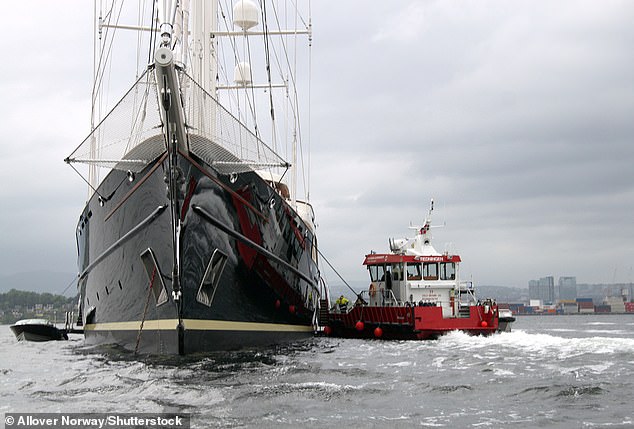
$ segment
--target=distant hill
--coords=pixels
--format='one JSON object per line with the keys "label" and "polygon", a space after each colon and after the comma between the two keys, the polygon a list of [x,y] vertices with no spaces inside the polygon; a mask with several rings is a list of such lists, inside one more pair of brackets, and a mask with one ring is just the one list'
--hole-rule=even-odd
{"label": "distant hill", "polygon": [[29,291],[41,293],[62,294],[69,297],[76,295],[76,285],[74,284],[69,287],[69,284],[75,280],[76,273],[66,273],[41,270],[41,271],[26,272],[9,275],[0,275],[0,293],[9,291],[12,289],[23,291]]}

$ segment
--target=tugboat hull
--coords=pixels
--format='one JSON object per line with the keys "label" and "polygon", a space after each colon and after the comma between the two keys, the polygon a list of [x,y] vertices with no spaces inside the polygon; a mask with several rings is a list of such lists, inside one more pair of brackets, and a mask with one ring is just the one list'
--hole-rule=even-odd
{"label": "tugboat hull", "polygon": [[471,306],[469,317],[459,317],[443,318],[441,307],[418,306],[414,307],[407,306],[389,307],[355,306],[349,313],[330,313],[326,331],[331,336],[350,338],[379,338],[389,340],[421,340],[436,339],[440,336],[452,331],[460,331],[473,335],[482,335],[486,336],[494,333],[498,330],[498,326],[495,306],[485,313],[485,306]]}

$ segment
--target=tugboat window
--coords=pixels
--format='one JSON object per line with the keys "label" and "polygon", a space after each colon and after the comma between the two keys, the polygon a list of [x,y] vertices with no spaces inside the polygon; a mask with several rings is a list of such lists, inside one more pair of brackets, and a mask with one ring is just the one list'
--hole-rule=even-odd
{"label": "tugboat window", "polygon": [[436,263],[424,263],[423,266],[423,279],[426,280],[438,280],[438,264]]}
{"label": "tugboat window", "polygon": [[451,262],[450,262],[444,262],[440,264],[440,279],[443,280],[456,280],[455,263]]}
{"label": "tugboat window", "polygon": [[419,264],[408,264],[407,267],[407,280],[421,280],[421,265]]}
{"label": "tugboat window", "polygon": [[393,264],[392,267],[392,277],[394,281],[398,281],[403,280],[403,264]]}
{"label": "tugboat window", "polygon": [[371,265],[368,267],[370,272],[371,281],[375,282],[378,281],[384,281],[385,277],[385,267],[382,265]]}

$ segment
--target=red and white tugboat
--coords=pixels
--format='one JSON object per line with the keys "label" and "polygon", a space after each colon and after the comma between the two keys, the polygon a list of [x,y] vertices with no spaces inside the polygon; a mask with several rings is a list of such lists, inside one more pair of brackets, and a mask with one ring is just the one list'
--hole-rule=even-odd
{"label": "red and white tugboat", "polygon": [[490,335],[498,330],[499,314],[497,304],[491,299],[480,301],[475,297],[472,283],[459,281],[459,266],[461,258],[448,252],[440,253],[432,246],[430,230],[434,201],[422,227],[409,227],[418,231],[414,238],[389,240],[391,252],[382,254],[372,252],[366,256],[363,264],[367,266],[371,280],[368,290],[360,293],[353,306],[339,300],[329,312],[327,321],[322,320],[325,335],[356,338],[413,339],[419,340],[436,338],[450,331],[458,330],[475,335]]}

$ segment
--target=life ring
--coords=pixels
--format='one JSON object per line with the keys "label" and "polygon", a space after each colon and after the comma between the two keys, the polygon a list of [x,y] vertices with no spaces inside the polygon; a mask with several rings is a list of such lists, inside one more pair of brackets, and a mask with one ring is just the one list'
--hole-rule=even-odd
{"label": "life ring", "polygon": [[370,297],[375,297],[376,295],[376,287],[374,283],[371,283],[369,287],[369,293]]}

